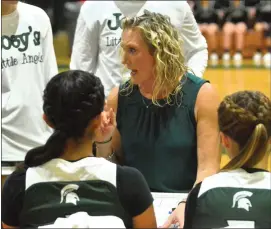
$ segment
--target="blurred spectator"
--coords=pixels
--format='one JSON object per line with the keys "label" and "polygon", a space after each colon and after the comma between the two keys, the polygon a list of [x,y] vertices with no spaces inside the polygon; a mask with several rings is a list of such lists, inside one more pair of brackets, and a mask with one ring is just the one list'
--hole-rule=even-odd
{"label": "blurred spectator", "polygon": [[195,18],[199,25],[200,30],[204,35],[207,39],[210,52],[210,61],[211,65],[217,65],[218,62],[217,47],[218,42],[217,33],[219,30],[219,26],[224,14],[223,8],[218,4],[219,2],[218,0],[214,1],[209,1],[202,0],[198,1],[189,1],[190,6],[194,12]]}
{"label": "blurred spectator", "polygon": [[35,5],[45,10],[50,18],[52,25],[53,34],[56,35],[62,30],[66,30],[68,34],[69,43],[70,47],[70,53],[72,47],[73,41],[76,25],[77,20],[80,10],[81,6],[85,0],[38,0],[40,1],[34,0],[25,0],[26,3]]}
{"label": "blurred spectator", "polygon": [[34,0],[25,0],[22,2],[28,3],[26,4],[30,4],[41,8],[44,10],[47,10],[50,6],[51,5],[51,1],[54,1],[52,0],[47,1],[49,0],[38,0],[40,1]]}
{"label": "blurred spectator", "polygon": [[66,21],[66,27],[68,35],[69,42],[70,52],[71,53],[74,37],[77,21],[80,11],[81,7],[83,4],[84,0],[80,0],[82,1],[69,1],[65,3],[64,8],[64,14]]}
{"label": "blurred spectator", "polygon": [[2,10],[1,14],[2,24],[2,69],[1,73],[2,85],[2,119],[2,161],[7,166],[14,166],[18,162],[23,161],[26,153],[32,148],[42,145],[47,138],[51,135],[52,131],[42,120],[42,93],[47,83],[58,71],[54,48],[50,21],[46,13],[41,9],[35,6],[27,4],[21,1],[14,1],[2,0]]}
{"label": "blurred spectator", "polygon": [[266,67],[270,67],[271,65],[271,14],[271,1],[262,0],[257,6],[256,21],[255,27],[254,27],[256,31],[262,32],[264,36],[263,35],[264,40],[259,42],[259,47],[253,58],[254,62],[257,66],[261,64],[262,56],[262,52],[261,48],[263,43],[267,48],[267,52],[263,57],[263,62]]}
{"label": "blurred spectator", "polygon": [[68,3],[68,0],[51,0],[52,2],[53,15],[52,16],[52,30],[54,35],[58,32],[62,30],[64,30],[65,21],[64,14],[64,6],[67,1]]}
{"label": "blurred spectator", "polygon": [[[65,5],[67,3],[73,3],[82,2],[84,1],[76,0],[38,0],[40,1],[34,0],[25,0],[26,3],[31,4],[32,4],[41,8],[46,11],[49,16],[51,20],[53,33],[55,35],[60,31],[65,29],[66,20],[65,13],[66,8]],[[75,21],[77,18],[76,16]]]}
{"label": "blurred spectator", "polygon": [[231,1],[229,0],[219,0],[224,6],[229,5],[224,17],[225,23],[223,27],[224,38],[223,43],[224,52],[223,56],[223,60],[224,64],[228,66],[230,61],[230,51],[233,41],[232,36],[234,35],[236,47],[235,48],[235,53],[233,57],[234,63],[237,67],[241,66],[243,57],[242,58],[242,53],[244,45],[244,37],[247,30],[249,21],[252,20],[255,15],[256,10],[255,9],[257,2],[256,0],[246,0],[248,1],[240,0]]}

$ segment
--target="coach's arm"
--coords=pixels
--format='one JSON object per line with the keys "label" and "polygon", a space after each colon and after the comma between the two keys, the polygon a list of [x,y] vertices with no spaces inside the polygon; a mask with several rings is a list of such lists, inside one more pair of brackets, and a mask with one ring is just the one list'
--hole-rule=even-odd
{"label": "coach's arm", "polygon": [[211,84],[205,83],[201,88],[198,94],[195,107],[195,115],[197,123],[197,147],[198,165],[197,176],[195,184],[201,182],[204,178],[214,174],[218,172],[220,168],[220,162],[221,158],[220,149],[220,142],[218,122],[218,117],[217,110],[219,106],[219,99],[218,95],[216,91]]}

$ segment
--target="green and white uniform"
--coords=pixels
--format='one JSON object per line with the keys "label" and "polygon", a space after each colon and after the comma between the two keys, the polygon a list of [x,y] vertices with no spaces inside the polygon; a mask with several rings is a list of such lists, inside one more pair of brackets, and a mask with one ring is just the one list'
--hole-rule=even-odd
{"label": "green and white uniform", "polygon": [[188,198],[186,207],[185,220],[185,224],[184,228],[271,228],[271,173],[263,170],[255,169],[237,169],[232,171],[222,172],[205,179],[193,189]]}
{"label": "green and white uniform", "polygon": [[21,171],[15,171],[7,180],[4,186],[2,194],[2,221],[9,226],[32,227],[46,226],[54,223],[59,218],[66,218],[72,215],[80,212],[84,212],[91,216],[114,216],[122,220],[126,227],[132,227],[132,218],[144,212],[152,203],[153,199],[146,182],[141,174],[135,169],[127,167],[121,167],[102,158],[89,157],[76,161],[72,162],[61,159],[54,159],[40,166],[31,168]]}

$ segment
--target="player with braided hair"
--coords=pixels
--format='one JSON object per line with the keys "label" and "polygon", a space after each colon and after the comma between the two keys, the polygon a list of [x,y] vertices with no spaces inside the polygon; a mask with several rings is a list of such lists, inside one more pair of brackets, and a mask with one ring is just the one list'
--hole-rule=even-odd
{"label": "player with braided hair", "polygon": [[223,144],[227,149],[230,144],[229,137],[239,145],[239,150],[238,154],[234,152],[232,156],[229,150],[230,158],[234,158],[223,168],[229,170],[236,169],[244,166],[249,168],[256,166],[260,162],[268,162],[268,160],[263,160],[269,146],[268,139],[271,135],[271,103],[269,99],[259,92],[244,91],[236,93],[231,96],[227,96],[221,104],[218,111],[220,116],[219,121],[220,130],[222,133],[222,140]]}
{"label": "player with braided hair", "polygon": [[[92,155],[92,143],[111,135],[115,128],[115,115],[113,110],[104,109],[105,102],[104,88],[99,78],[90,73],[78,70],[61,72],[51,79],[44,90],[43,117],[46,123],[53,128],[54,132],[43,146],[30,150],[25,157],[24,165],[20,167],[8,177],[2,191],[2,222],[4,228],[17,227],[36,227],[48,225],[59,228],[59,222],[63,222],[60,227],[76,227],[80,228],[95,227],[120,227],[155,228],[156,224],[152,203],[153,199],[147,184],[142,174],[137,169],[117,165],[103,158],[97,158]],[[83,215],[86,219],[82,220]]]}
{"label": "player with braided hair", "polygon": [[[241,91],[225,97],[221,103],[218,110],[218,119],[222,144],[227,151],[231,159],[229,163],[223,167],[221,171],[217,174],[206,178],[191,191],[187,200],[185,213],[184,228],[271,228],[271,188],[270,184],[271,178],[271,174],[268,170],[268,161],[271,151],[271,100],[259,91]],[[169,223],[183,222],[180,216],[181,203],[169,219]]]}

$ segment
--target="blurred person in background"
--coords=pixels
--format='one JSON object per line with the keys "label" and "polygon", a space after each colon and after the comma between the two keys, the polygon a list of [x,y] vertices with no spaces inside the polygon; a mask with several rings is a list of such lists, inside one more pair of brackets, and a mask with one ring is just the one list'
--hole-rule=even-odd
{"label": "blurred person in background", "polygon": [[224,8],[219,5],[220,1],[216,0],[217,1],[210,1],[203,0],[199,1],[189,1],[189,3],[194,13],[195,17],[196,20],[199,25],[200,30],[207,38],[208,43],[208,47],[210,51],[210,64],[214,66],[218,64],[218,60],[219,58],[217,53],[218,43],[219,42],[217,34],[220,28],[219,28],[224,15]]}
{"label": "blurred person in background", "polygon": [[225,13],[224,20],[225,22],[223,26],[223,45],[224,53],[222,57],[225,66],[229,66],[231,57],[230,50],[231,50],[233,41],[235,41],[235,52],[233,56],[234,66],[241,67],[243,58],[242,51],[243,53],[245,35],[247,31],[250,21],[252,21],[255,16],[256,12],[256,5],[257,1],[253,0],[237,0],[233,1],[227,0],[221,0],[221,4],[223,4],[227,9]]}
{"label": "blurred person in background", "polygon": [[69,42],[69,55],[71,55],[74,38],[76,27],[77,21],[80,11],[81,8],[84,2],[84,0],[79,0],[75,1],[70,1],[66,2],[64,6],[65,10],[64,16],[65,15],[66,26],[65,26],[67,30]]}
{"label": "blurred person in background", "polygon": [[48,0],[50,1],[44,0],[37,1],[35,0],[25,0],[26,3],[34,5],[39,7],[46,11],[51,20],[52,26],[53,34],[57,39],[58,35],[62,35],[61,31],[66,30],[68,34],[69,44],[69,54],[71,54],[72,47],[77,19],[82,5],[85,0]]}
{"label": "blurred person in background", "polygon": [[255,26],[255,30],[263,33],[263,41],[259,41],[259,47],[262,47],[264,45],[267,49],[264,56],[262,52],[266,51],[260,49],[262,48],[258,48],[258,49],[253,58],[255,65],[260,65],[262,61],[264,65],[264,66],[270,69],[271,65],[271,1],[261,0],[259,4],[257,6],[256,21]]}
{"label": "blurred person in background", "polygon": [[52,131],[42,119],[42,94],[46,84],[58,71],[56,59],[53,44],[53,39],[51,26],[49,18],[45,12],[41,8],[18,1],[2,1],[2,12],[1,16],[2,22],[2,33],[1,37],[2,45],[2,61],[1,65],[2,81],[2,166],[11,166],[19,161],[23,161],[27,151],[44,143]]}
{"label": "blurred person in background", "polygon": [[25,2],[29,4],[34,5],[41,8],[46,11],[51,20],[52,26],[53,35],[57,35],[57,33],[65,28],[65,3],[70,2],[77,2],[81,0],[38,0],[40,1],[34,0],[25,0]]}

